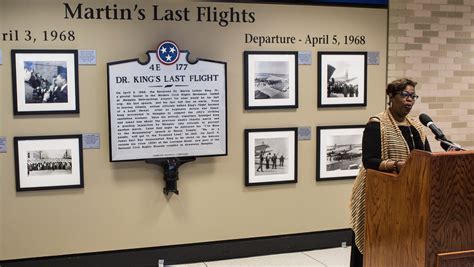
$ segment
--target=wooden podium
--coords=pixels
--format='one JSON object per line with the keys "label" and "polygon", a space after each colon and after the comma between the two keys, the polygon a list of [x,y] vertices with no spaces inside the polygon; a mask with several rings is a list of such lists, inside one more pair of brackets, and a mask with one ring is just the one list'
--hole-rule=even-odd
{"label": "wooden podium", "polygon": [[432,267],[451,266],[474,267],[474,151],[432,153],[415,150],[410,155],[404,167],[398,175],[371,170],[368,170],[366,185],[366,224],[364,266],[369,267],[404,267],[415,266]]}

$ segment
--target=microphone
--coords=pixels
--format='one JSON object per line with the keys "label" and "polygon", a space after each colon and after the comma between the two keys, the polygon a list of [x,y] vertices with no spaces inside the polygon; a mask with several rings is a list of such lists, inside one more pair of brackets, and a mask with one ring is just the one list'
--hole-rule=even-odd
{"label": "microphone", "polygon": [[431,129],[437,140],[449,141],[446,138],[443,132],[436,126],[431,118],[427,115],[423,113],[422,112],[419,116],[419,119],[422,124],[427,127]]}
{"label": "microphone", "polygon": [[436,140],[440,141],[441,143],[440,144],[442,148],[446,151],[456,151],[465,150],[459,145],[452,142],[447,139],[442,131],[436,126],[431,118],[427,115],[423,113],[422,112],[419,116],[420,121],[424,126],[429,127],[435,136]]}

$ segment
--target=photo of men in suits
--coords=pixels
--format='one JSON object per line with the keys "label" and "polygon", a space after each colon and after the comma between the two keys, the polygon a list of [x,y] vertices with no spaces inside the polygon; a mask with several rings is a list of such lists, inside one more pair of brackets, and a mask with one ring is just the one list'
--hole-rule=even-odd
{"label": "photo of men in suits", "polygon": [[58,103],[67,103],[68,101],[67,88],[68,87],[67,82],[67,73],[63,72],[57,75],[53,80],[54,86],[53,86],[44,94],[43,98],[43,102],[45,103],[49,102]]}
{"label": "photo of men in suits", "polygon": [[25,87],[25,103],[30,104],[55,103],[68,103],[68,90],[66,61],[26,61],[24,64],[25,75],[24,73]]}

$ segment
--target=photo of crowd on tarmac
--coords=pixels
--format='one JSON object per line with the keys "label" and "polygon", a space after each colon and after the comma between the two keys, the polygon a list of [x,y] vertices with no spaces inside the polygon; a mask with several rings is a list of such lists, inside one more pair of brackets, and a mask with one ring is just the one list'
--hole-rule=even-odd
{"label": "photo of crowd on tarmac", "polygon": [[346,69],[345,75],[341,77],[333,77],[333,75],[336,70],[337,69],[333,66],[329,64],[327,66],[328,81],[327,82],[327,97],[359,97],[359,91],[358,84],[352,82],[358,78],[356,77],[349,77],[348,70]]}

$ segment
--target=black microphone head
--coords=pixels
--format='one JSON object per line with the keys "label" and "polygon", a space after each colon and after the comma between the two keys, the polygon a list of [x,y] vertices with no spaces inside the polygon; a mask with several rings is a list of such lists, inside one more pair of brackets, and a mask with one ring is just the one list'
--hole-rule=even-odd
{"label": "black microphone head", "polygon": [[419,116],[419,119],[421,123],[425,126],[427,126],[428,123],[433,121],[432,120],[428,115],[427,115],[423,113],[422,112]]}

